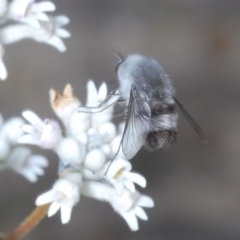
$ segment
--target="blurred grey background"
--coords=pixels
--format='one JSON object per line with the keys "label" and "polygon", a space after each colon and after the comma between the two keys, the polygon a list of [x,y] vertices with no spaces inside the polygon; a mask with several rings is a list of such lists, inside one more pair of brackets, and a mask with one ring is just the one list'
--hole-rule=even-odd
{"label": "blurred grey background", "polygon": [[[179,136],[177,145],[170,149],[152,153],[142,150],[132,161],[135,170],[144,175],[148,181],[147,189],[139,189],[143,193],[149,195],[155,200],[155,208],[146,210],[149,217],[147,222],[139,221],[141,230],[132,233],[122,218],[115,213],[108,204],[82,197],[81,202],[74,207],[70,224],[61,225],[59,213],[51,218],[47,218],[25,238],[30,240],[51,239],[90,239],[141,240],[240,240],[240,84],[240,0],[167,0],[155,1],[133,0],[70,0],[68,1],[55,1],[58,14],[65,14],[70,17],[71,21],[67,28],[73,36],[66,40],[67,52],[62,54],[49,46],[30,41],[23,41],[7,47],[4,58],[9,74],[8,80],[0,83],[0,111],[6,119],[19,114],[26,109],[34,110],[43,118],[56,118],[50,108],[48,92],[51,87],[61,92],[66,83],[71,83],[76,96],[85,102],[85,87],[88,79],[93,79],[99,84],[105,80],[114,89],[116,59],[111,53],[120,51],[125,57],[131,53],[140,53],[158,60],[172,80],[176,89],[178,98],[205,131],[209,142],[209,146],[204,146],[198,137],[181,114],[179,121]],[[50,164],[44,176],[35,184],[30,183],[20,176],[8,171],[0,174],[0,231],[9,232],[34,208],[34,201],[39,194],[49,189],[57,178],[57,157],[53,152],[39,150],[33,147],[35,153],[41,152],[49,158]]]}

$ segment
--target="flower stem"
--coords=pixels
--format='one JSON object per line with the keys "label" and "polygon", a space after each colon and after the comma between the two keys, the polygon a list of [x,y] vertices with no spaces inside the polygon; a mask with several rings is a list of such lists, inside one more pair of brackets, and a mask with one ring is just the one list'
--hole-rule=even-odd
{"label": "flower stem", "polygon": [[11,233],[6,237],[5,236],[4,240],[17,240],[22,238],[38,224],[40,223],[40,222],[45,216],[49,208],[50,204],[46,204],[46,205],[39,206],[35,208],[25,220]]}

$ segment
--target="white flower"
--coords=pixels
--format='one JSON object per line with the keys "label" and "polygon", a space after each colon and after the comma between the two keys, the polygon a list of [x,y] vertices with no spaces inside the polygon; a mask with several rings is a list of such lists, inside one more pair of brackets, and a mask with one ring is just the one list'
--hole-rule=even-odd
{"label": "white flower", "polygon": [[[121,195],[123,191],[124,187],[125,187],[130,191],[134,193],[136,191],[134,183],[144,188],[146,187],[146,179],[141,175],[137,173],[131,172],[130,171],[132,168],[131,164],[127,161],[123,159],[119,158],[115,159],[114,159],[112,163],[109,163],[105,166],[108,170],[106,175],[108,178],[110,183],[115,187],[118,194]],[[110,166],[109,168],[109,164],[111,164]]]}
{"label": "white flower", "polygon": [[60,179],[54,184],[53,189],[39,196],[36,200],[36,205],[38,206],[43,205],[49,203],[51,203],[51,205],[48,212],[48,216],[50,217],[54,215],[60,208],[61,210],[61,219],[63,224],[64,224],[68,223],[71,217],[71,214],[73,206],[80,200],[79,189],[79,183],[77,184],[70,181],[66,179]]}
{"label": "white flower", "polygon": [[61,139],[62,138],[60,126],[59,125],[56,121],[52,120],[45,120],[44,122],[34,113],[30,111],[26,111],[22,113],[23,117],[32,125],[22,125],[22,130],[28,134],[24,135],[18,139],[18,143],[26,144],[30,144],[37,145],[43,148],[50,149],[54,148],[56,145]]}
{"label": "white flower", "polygon": [[20,127],[24,123],[23,119],[18,117],[14,117],[8,120],[4,123],[1,116],[0,133],[0,170],[10,169],[22,175],[26,178],[31,182],[37,181],[38,175],[43,175],[44,171],[43,168],[48,165],[46,158],[40,155],[32,155],[30,149],[23,147],[16,147],[17,139],[22,136],[23,132]]}
{"label": "white flower", "polygon": [[153,208],[154,204],[153,200],[149,197],[144,195],[139,194],[139,192],[132,193],[125,188],[123,192],[120,196],[116,193],[115,189],[104,183],[89,181],[85,181],[81,189],[81,194],[85,195],[85,196],[100,200],[101,201],[105,201],[110,203],[116,212],[118,212],[125,220],[129,226],[132,231],[138,230],[138,222],[137,217],[143,220],[147,220],[148,218],[142,207],[149,208]]}
{"label": "white flower", "polygon": [[67,51],[64,43],[61,38],[68,38],[70,37],[70,33],[66,30],[61,27],[69,23],[69,19],[65,16],[57,16],[49,19],[49,21],[45,22],[40,22],[41,26],[40,29],[35,29],[30,26],[31,25],[21,24],[15,24],[8,26],[5,27],[1,29],[0,34],[1,42],[4,44],[11,44],[15,42],[19,41],[23,39],[32,39],[38,42],[40,42],[48,44],[54,47],[61,52]]}
{"label": "white flower", "polygon": [[7,77],[7,71],[5,65],[3,61],[4,50],[1,44],[0,45],[0,78],[1,80],[5,80]]}
{"label": "white flower", "polygon": [[8,167],[18,173],[22,175],[28,180],[31,182],[36,182],[38,177],[44,174],[44,172],[43,168],[47,167],[48,166],[48,162],[46,158],[40,155],[32,155],[31,150],[25,147],[16,147],[16,148],[12,150],[8,159],[7,162]]}
{"label": "white flower", "polygon": [[136,231],[139,229],[137,217],[141,219],[146,221],[148,219],[147,215],[143,209],[143,207],[148,208],[152,208],[154,205],[153,199],[147,196],[143,195],[142,195],[137,192],[135,192],[135,194],[130,193],[132,192],[124,191],[122,195],[118,198],[120,199],[112,199],[111,203],[113,207],[125,220],[129,226],[132,231]]}
{"label": "white flower", "polygon": [[48,1],[39,2],[37,3],[33,0],[13,0],[9,5],[8,9],[7,18],[13,19],[13,20],[26,23],[38,29],[40,28],[40,24],[39,21],[47,21],[50,19],[49,18],[44,12],[54,11],[56,8],[54,4],[52,2]]}

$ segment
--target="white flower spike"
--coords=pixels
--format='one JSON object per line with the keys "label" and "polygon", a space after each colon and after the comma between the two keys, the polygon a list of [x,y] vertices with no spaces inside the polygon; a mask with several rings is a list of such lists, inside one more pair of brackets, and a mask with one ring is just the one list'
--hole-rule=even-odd
{"label": "white flower spike", "polygon": [[[73,206],[79,201],[81,195],[86,196],[110,203],[116,212],[122,216],[133,231],[138,230],[138,219],[147,220],[147,216],[143,208],[149,208],[153,207],[153,200],[149,197],[140,194],[136,189],[135,184],[146,188],[146,180],[142,175],[132,172],[132,165],[124,156],[121,150],[118,152],[123,133],[124,124],[120,124],[118,128],[111,122],[113,115],[113,108],[119,96],[108,97],[106,83],[103,83],[98,90],[93,81],[89,81],[87,88],[88,93],[87,104],[88,107],[81,107],[81,102],[73,95],[73,91],[69,83],[65,88],[62,95],[53,90],[50,90],[50,100],[52,108],[65,127],[64,136],[61,135],[61,131],[57,122],[52,123],[53,120],[43,121],[34,113],[30,111],[23,112],[23,117],[32,125],[23,125],[22,128],[27,134],[19,138],[18,142],[23,143],[35,144],[41,147],[51,148],[58,154],[59,160],[58,179],[51,190],[41,195],[37,198],[36,203],[39,206],[47,203],[51,203],[47,216],[51,216],[61,209],[61,219],[63,224],[70,221]],[[112,161],[116,153],[116,158]]]}

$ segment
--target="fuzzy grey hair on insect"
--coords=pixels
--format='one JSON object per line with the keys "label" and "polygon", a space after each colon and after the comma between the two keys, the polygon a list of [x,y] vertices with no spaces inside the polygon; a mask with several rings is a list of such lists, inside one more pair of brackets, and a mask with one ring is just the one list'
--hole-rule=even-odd
{"label": "fuzzy grey hair on insect", "polygon": [[131,159],[140,149],[143,145],[152,151],[169,145],[176,142],[177,134],[177,125],[178,115],[176,111],[176,106],[174,99],[175,91],[170,80],[159,63],[153,59],[148,58],[137,54],[127,56],[127,58],[120,62],[116,70],[119,83],[119,90],[125,100],[128,107],[126,121],[126,125],[122,142],[122,150],[127,159]]}

